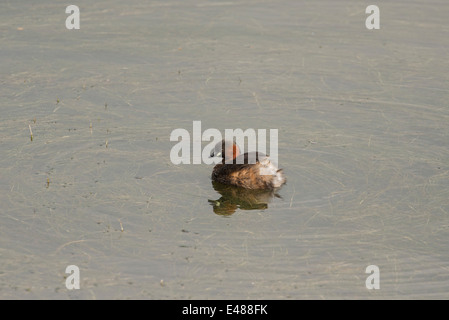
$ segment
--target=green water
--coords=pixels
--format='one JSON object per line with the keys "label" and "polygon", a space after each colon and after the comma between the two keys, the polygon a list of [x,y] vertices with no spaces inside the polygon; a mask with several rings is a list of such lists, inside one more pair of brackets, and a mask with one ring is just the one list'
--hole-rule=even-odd
{"label": "green water", "polygon": [[[47,0],[37,3],[30,1],[3,1],[0,10],[0,299],[309,299],[449,298],[449,200],[449,125],[447,3],[441,0],[426,4],[414,0],[380,4],[381,30],[365,29],[365,4],[348,1],[247,1],[232,2],[212,1],[127,1],[77,1],[81,16],[81,30],[65,29],[65,4]],[[202,121],[202,128],[279,129],[279,162],[289,181],[275,196],[219,193],[210,182],[211,165],[172,165],[170,133],[178,127],[191,131],[193,121]],[[80,290],[67,290],[65,268],[76,264],[80,270]],[[365,268],[376,264],[380,271],[380,290],[367,290]],[[230,207],[217,213],[217,201]]]}

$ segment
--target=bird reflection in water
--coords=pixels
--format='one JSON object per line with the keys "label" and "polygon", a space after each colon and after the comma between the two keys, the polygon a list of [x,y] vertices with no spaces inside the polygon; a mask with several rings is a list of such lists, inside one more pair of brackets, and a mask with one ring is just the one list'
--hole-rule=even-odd
{"label": "bird reflection in water", "polygon": [[276,189],[247,189],[230,185],[225,185],[215,181],[212,181],[213,188],[222,196],[217,200],[207,200],[213,207],[213,211],[218,215],[232,215],[237,209],[246,210],[263,210],[268,208],[268,204],[274,197],[281,198],[281,196],[276,193]]}

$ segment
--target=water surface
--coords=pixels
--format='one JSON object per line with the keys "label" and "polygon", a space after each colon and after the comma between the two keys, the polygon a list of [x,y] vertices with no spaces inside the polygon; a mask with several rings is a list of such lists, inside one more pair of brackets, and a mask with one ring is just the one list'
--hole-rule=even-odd
{"label": "water surface", "polygon": [[[76,1],[81,10],[81,30],[65,29],[65,4],[48,1],[2,1],[0,14],[0,298],[9,299],[380,299],[449,298],[449,185],[448,24],[449,7],[446,2],[397,1],[380,5],[381,30],[365,29],[365,4],[348,1],[174,1]],[[170,160],[170,133],[177,128],[192,130],[193,121],[202,121],[202,128],[279,129],[279,162],[289,180],[276,197],[257,198],[258,206],[215,189],[210,180],[211,165],[173,165]],[[81,289],[70,291],[65,288],[65,267],[74,264],[81,269]],[[380,266],[380,290],[368,290],[365,286],[367,265]],[[224,196],[233,208],[218,215],[213,204]]]}

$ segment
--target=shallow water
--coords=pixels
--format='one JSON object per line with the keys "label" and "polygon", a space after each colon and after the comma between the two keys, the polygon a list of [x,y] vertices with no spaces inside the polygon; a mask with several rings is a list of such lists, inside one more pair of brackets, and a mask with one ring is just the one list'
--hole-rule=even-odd
{"label": "shallow water", "polygon": [[[47,0],[37,3],[30,1],[2,1],[0,14],[0,299],[127,299],[310,299],[449,298],[449,185],[448,24],[449,5],[441,0],[426,4],[414,0],[380,4],[381,30],[365,29],[365,5],[351,1],[294,1],[277,2],[255,1],[154,1],[144,4],[139,1],[76,1],[81,10],[81,30],[65,29],[65,6]],[[170,133],[178,127],[192,132],[192,121],[201,120],[203,128],[279,129],[279,162],[289,180],[276,197],[262,196],[260,208],[231,196],[232,210],[215,214],[213,205],[223,196],[210,182],[211,165],[173,165],[170,160]],[[80,268],[80,290],[65,289],[65,267],[74,264]],[[367,290],[365,267],[375,264],[380,269],[380,290]]]}

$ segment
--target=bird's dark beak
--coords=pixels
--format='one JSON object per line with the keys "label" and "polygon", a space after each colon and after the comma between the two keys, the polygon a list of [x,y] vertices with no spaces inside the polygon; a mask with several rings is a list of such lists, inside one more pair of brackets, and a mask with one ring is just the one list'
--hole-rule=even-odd
{"label": "bird's dark beak", "polygon": [[220,151],[215,154],[215,150],[212,150],[210,154],[210,157],[209,158],[217,157],[221,157],[222,153],[221,151]]}

